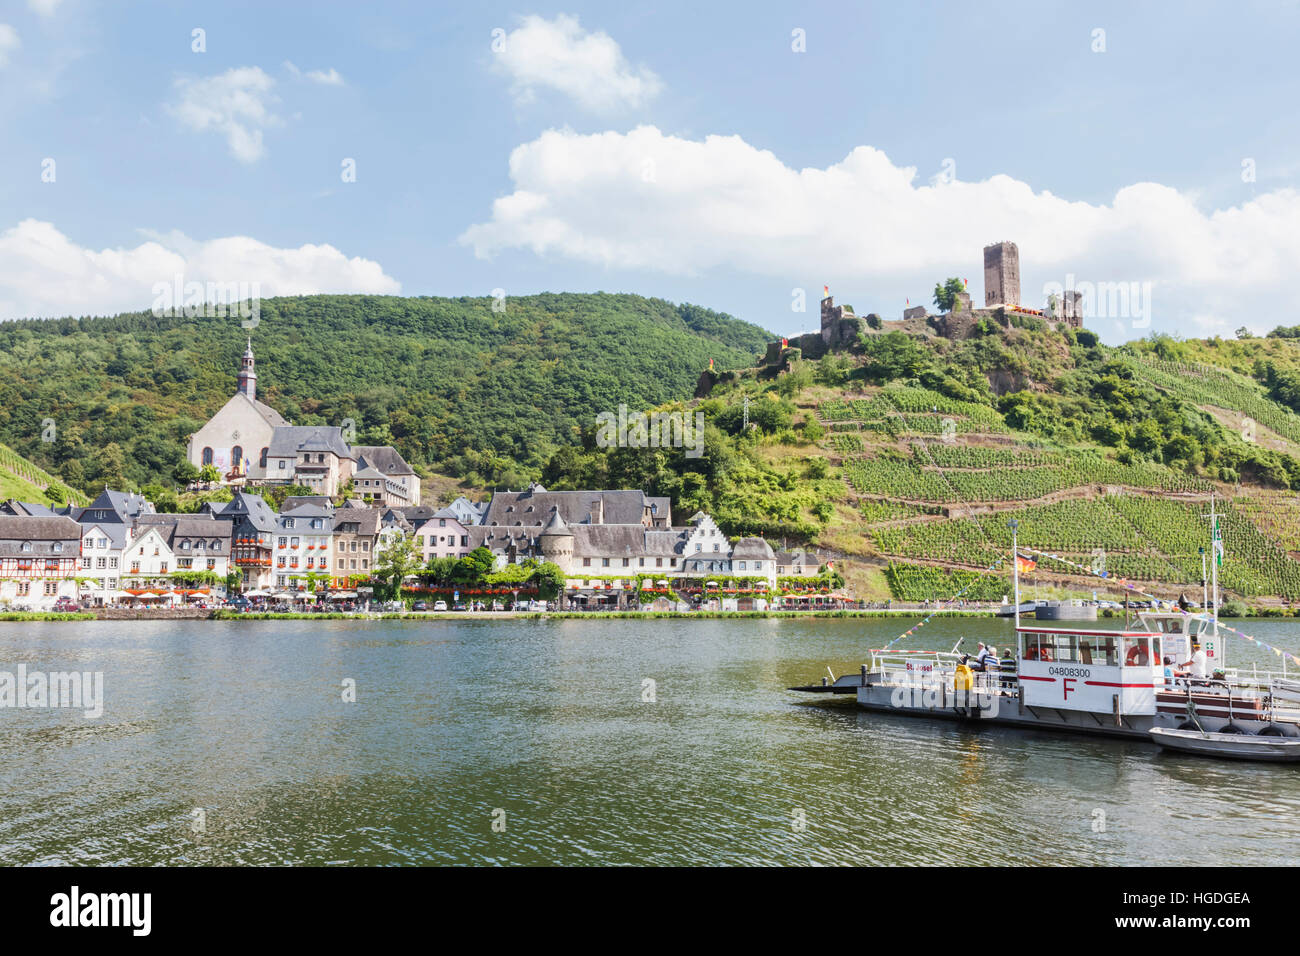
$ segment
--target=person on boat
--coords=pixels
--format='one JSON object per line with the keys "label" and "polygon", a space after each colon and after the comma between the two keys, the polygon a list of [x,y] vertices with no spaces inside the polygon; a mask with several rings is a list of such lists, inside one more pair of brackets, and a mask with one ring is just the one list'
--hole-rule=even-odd
{"label": "person on boat", "polygon": [[1015,658],[1009,648],[1004,650],[1002,658],[999,661],[999,667],[1004,681],[1016,679],[1017,673],[1017,666]]}
{"label": "person on boat", "polygon": [[[996,658],[996,654],[990,652],[993,650],[982,642],[978,643],[978,650],[975,662],[971,667],[973,671],[982,672],[998,669]],[[993,667],[989,666],[991,660]]]}
{"label": "person on boat", "polygon": [[1204,651],[1199,643],[1193,642],[1192,646],[1193,650],[1191,660],[1179,665],[1184,668],[1190,668],[1189,674],[1194,679],[1205,679],[1207,676],[1207,659]]}

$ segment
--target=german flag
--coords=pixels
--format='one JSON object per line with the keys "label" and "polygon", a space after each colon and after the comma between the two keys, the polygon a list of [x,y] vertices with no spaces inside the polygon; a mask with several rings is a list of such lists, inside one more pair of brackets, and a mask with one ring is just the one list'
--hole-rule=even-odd
{"label": "german flag", "polygon": [[1019,572],[1028,572],[1036,569],[1036,560],[1018,553],[1016,554],[1016,567]]}

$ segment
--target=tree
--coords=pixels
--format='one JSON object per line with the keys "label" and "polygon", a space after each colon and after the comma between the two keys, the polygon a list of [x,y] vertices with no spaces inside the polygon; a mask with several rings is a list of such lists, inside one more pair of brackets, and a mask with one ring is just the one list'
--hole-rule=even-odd
{"label": "tree", "polygon": [[489,549],[484,546],[480,546],[458,561],[451,575],[452,583],[463,585],[470,585],[479,583],[495,568],[495,557]]}
{"label": "tree", "polygon": [[400,596],[402,584],[406,578],[420,569],[420,556],[415,547],[414,540],[405,535],[394,540],[380,555],[376,563],[371,576],[375,596],[377,600],[386,601],[395,599]]}
{"label": "tree", "polygon": [[221,474],[215,465],[208,464],[202,467],[198,473],[198,480],[205,483],[213,483],[221,481]]}
{"label": "tree", "polygon": [[556,564],[552,562],[542,562],[535,569],[532,580],[537,587],[539,597],[547,600],[556,598],[563,590],[566,578],[562,569]]}
{"label": "tree", "polygon": [[1235,332],[1236,337],[1239,339],[1248,339],[1252,337],[1252,334],[1248,328],[1244,327],[1240,327]]}
{"label": "tree", "polygon": [[240,587],[243,576],[242,568],[234,567],[225,576],[224,583],[227,594],[235,593]]}
{"label": "tree", "polygon": [[942,312],[949,312],[954,310],[959,294],[965,291],[965,285],[960,278],[953,277],[940,284],[936,284],[933,301],[938,309]]}
{"label": "tree", "polygon": [[181,460],[181,463],[176,465],[172,473],[172,477],[183,485],[187,485],[199,480],[199,471],[191,460],[186,458]]}

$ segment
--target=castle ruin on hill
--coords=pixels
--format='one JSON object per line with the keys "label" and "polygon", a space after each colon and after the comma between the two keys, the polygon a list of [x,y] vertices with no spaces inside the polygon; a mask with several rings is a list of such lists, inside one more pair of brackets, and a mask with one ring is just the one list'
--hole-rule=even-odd
{"label": "castle ruin on hill", "polygon": [[786,366],[791,358],[819,359],[829,353],[854,347],[862,333],[901,331],[960,339],[971,337],[984,319],[1005,327],[1034,319],[1068,328],[1081,328],[1083,297],[1080,291],[1066,290],[1059,296],[1052,295],[1043,309],[1034,309],[1021,304],[1019,249],[1013,241],[999,241],[983,248],[985,306],[975,309],[969,291],[959,291],[949,311],[936,314],[923,305],[904,309],[901,320],[887,320],[875,313],[858,317],[850,306],[837,305],[829,294],[821,300],[820,330],[770,343],[759,364],[768,367]]}

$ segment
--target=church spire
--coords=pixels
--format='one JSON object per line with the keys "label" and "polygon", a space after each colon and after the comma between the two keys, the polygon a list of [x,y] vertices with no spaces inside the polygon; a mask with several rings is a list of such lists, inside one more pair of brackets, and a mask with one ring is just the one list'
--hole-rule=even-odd
{"label": "church spire", "polygon": [[256,394],[256,383],[255,362],[251,344],[251,336],[249,336],[246,350],[242,357],[241,366],[237,381],[237,391],[245,395],[251,400],[255,400]]}

